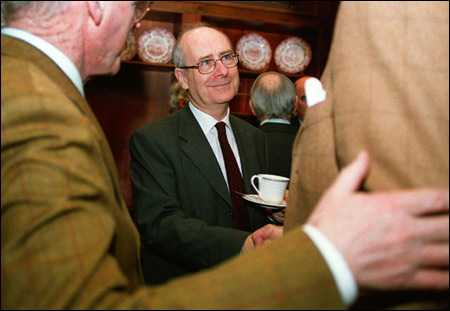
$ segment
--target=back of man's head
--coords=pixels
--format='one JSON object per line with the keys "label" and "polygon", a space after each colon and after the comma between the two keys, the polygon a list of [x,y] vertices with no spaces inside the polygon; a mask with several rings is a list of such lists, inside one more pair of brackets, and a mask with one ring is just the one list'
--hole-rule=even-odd
{"label": "back of man's head", "polygon": [[51,19],[51,18],[60,14],[69,8],[71,4],[64,1],[1,1],[1,13],[2,27],[11,25],[9,24],[16,20],[25,18],[34,20],[35,22],[40,21],[47,21]]}
{"label": "back of man's head", "polygon": [[277,72],[265,72],[257,77],[251,89],[251,103],[258,119],[260,121],[267,118],[276,118],[289,119],[295,107],[296,97],[296,92],[295,87],[291,80],[284,75]]}

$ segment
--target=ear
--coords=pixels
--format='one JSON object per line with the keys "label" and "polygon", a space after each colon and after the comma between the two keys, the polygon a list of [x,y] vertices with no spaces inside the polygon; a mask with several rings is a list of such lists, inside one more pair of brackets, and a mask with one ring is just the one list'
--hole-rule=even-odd
{"label": "ear", "polygon": [[253,101],[249,100],[249,106],[251,111],[254,116],[256,116],[256,113],[253,107],[252,102]]}
{"label": "ear", "polygon": [[299,103],[298,97],[296,94],[295,98],[295,102],[294,107],[292,113],[293,114],[294,114],[298,111]]}
{"label": "ear", "polygon": [[175,72],[174,72],[176,77],[178,81],[182,87],[182,88],[186,90],[189,89],[188,85],[187,80],[186,78],[183,70],[179,68],[175,68]]}
{"label": "ear", "polygon": [[88,11],[90,17],[91,17],[94,22],[94,24],[98,26],[102,20],[103,16],[103,9],[101,6],[100,1],[87,1]]}

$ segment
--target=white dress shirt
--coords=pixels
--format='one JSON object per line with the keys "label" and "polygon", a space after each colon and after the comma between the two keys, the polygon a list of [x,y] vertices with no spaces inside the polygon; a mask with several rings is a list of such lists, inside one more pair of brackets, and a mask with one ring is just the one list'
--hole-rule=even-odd
{"label": "white dress shirt", "polygon": [[291,123],[290,121],[283,119],[279,119],[273,118],[271,119],[266,119],[261,122],[260,125],[261,126],[266,123],[270,123],[285,124],[290,125]]}
{"label": "white dress shirt", "polygon": [[237,162],[240,171],[242,176],[242,171],[239,153],[235,138],[229,121],[230,109],[228,108],[227,114],[223,119],[219,121],[214,118],[208,114],[198,109],[189,101],[189,107],[200,126],[206,137],[209,143],[218,162],[222,172],[225,180],[228,186],[227,174],[224,160],[218,137],[218,132],[215,126],[218,122],[224,122],[226,125],[226,133],[229,144],[233,152]]}

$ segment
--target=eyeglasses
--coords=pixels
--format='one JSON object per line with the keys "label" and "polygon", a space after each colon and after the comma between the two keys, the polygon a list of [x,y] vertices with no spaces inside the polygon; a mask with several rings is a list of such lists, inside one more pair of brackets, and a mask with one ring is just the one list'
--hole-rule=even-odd
{"label": "eyeglasses", "polygon": [[200,73],[202,74],[206,74],[210,73],[214,71],[216,67],[216,62],[220,60],[225,67],[227,68],[231,68],[237,66],[238,62],[238,55],[233,53],[229,53],[224,55],[218,59],[207,59],[203,60],[196,65],[194,66],[188,66],[180,67],[178,68],[184,69],[197,68]]}
{"label": "eyeglasses", "polygon": [[153,1],[135,1],[133,2],[134,8],[134,24],[136,24],[143,20],[146,14],[150,11],[150,7]]}

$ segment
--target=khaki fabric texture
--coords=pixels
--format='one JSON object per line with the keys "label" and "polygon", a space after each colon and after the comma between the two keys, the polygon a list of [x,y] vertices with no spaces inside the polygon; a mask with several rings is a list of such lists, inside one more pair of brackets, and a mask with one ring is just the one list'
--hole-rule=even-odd
{"label": "khaki fabric texture", "polygon": [[[332,182],[343,167],[351,162],[362,148],[368,150],[371,156],[371,171],[361,190],[374,191],[428,187],[449,189],[449,2],[344,2],[340,5],[328,63],[321,79],[328,96],[324,102],[308,108],[305,121],[294,143],[289,202],[286,214],[285,230],[290,230],[294,226],[305,222],[321,195]],[[401,300],[421,299],[422,293],[406,293]],[[373,301],[372,307],[391,304],[378,298]],[[448,305],[448,292],[445,304],[431,304],[434,308]],[[412,304],[411,308],[423,308],[430,305]],[[397,293],[391,296],[395,300],[401,296]],[[424,294],[422,299],[427,300],[428,296]]]}

